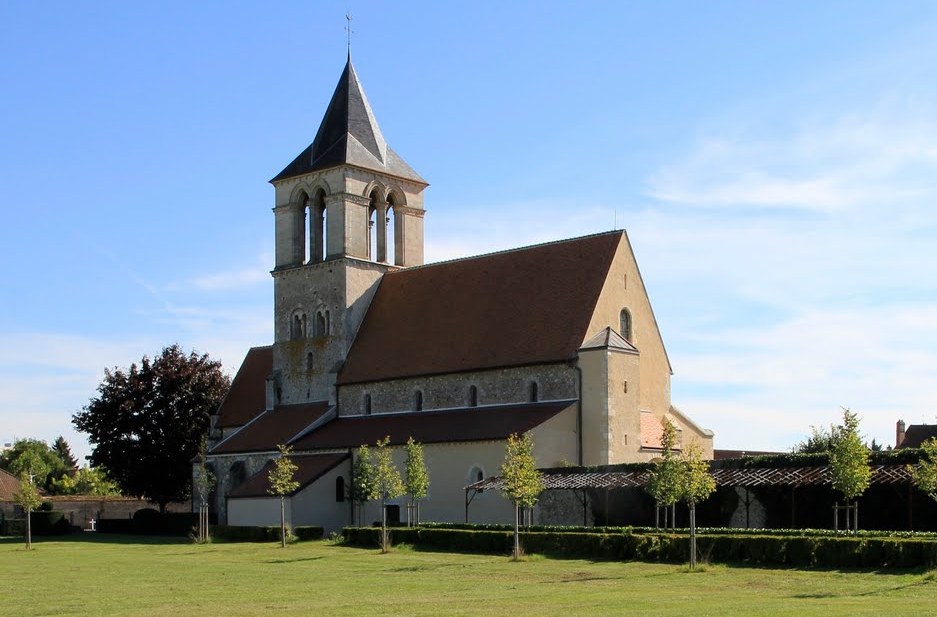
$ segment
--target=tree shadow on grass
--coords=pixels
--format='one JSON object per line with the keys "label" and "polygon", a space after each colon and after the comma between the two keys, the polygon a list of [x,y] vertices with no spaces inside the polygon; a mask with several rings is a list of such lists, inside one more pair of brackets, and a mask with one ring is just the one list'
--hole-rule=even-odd
{"label": "tree shadow on grass", "polygon": [[323,559],[323,556],[312,556],[310,557],[301,557],[293,558],[275,559],[267,560],[266,563],[275,564],[295,563],[299,562],[314,561],[318,560]]}
{"label": "tree shadow on grass", "polygon": [[925,579],[918,581],[899,585],[889,586],[877,589],[854,593],[836,593],[828,592],[805,594],[797,594],[790,596],[799,599],[831,599],[836,598],[859,597],[882,596],[916,587],[926,586],[934,583],[934,579]]}

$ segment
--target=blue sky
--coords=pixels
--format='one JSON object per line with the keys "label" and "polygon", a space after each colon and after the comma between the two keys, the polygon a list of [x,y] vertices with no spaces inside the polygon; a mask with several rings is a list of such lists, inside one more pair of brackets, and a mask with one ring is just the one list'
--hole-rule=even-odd
{"label": "blue sky", "polygon": [[715,435],[717,447],[785,450],[808,434],[810,426],[836,422],[842,405],[860,414],[866,435],[892,444],[895,420],[937,422],[937,44],[937,6],[930,2],[427,3],[354,1],[254,3],[0,3],[0,196],[5,222],[0,228],[0,440],[65,435],[80,455],[90,451],[69,420],[93,395],[105,367],[124,366],[173,342],[214,355],[233,373],[248,347],[272,340],[273,190],[266,182],[311,142],[345,60],[345,10],[353,12],[353,60],[388,142],[432,184],[426,193],[426,257],[437,260],[624,227],[630,234],[674,367],[673,400]]}

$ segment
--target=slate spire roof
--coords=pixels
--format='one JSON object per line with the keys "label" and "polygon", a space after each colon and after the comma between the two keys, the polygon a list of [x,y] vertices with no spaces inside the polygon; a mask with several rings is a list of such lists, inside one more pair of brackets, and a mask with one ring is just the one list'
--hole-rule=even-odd
{"label": "slate spire roof", "polygon": [[313,142],[282,171],[271,182],[293,177],[320,170],[347,164],[426,184],[422,178],[387,145],[349,56]]}

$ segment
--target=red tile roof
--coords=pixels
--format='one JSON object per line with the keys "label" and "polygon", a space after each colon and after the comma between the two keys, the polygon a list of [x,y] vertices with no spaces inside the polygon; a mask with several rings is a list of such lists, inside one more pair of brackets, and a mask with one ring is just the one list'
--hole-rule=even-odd
{"label": "red tile roof", "polygon": [[281,444],[285,444],[322,417],[330,410],[329,402],[316,402],[307,404],[280,406],[271,411],[264,413],[213,448],[209,454],[225,454],[246,452],[273,451]]}
{"label": "red tile roof", "polygon": [[13,500],[13,493],[19,490],[21,485],[18,478],[4,470],[0,469],[0,500],[5,501],[9,501]]}
{"label": "red tile roof", "polygon": [[340,385],[415,376],[561,361],[573,358],[583,340],[615,253],[623,238],[622,230],[601,234],[387,273],[383,277],[337,380]]}
{"label": "red tile roof", "polygon": [[[299,487],[289,495],[294,495],[345,460],[350,457],[346,452],[336,454],[307,455],[291,456],[290,458],[298,468],[293,478],[299,483]],[[269,475],[274,465],[273,461],[269,461],[262,470],[249,478],[242,484],[229,493],[229,498],[270,497]]]}
{"label": "red tile roof", "polygon": [[266,379],[272,371],[273,363],[272,347],[256,347],[250,349],[236,375],[226,396],[219,409],[217,427],[229,428],[243,425],[259,415],[265,411]]}
{"label": "red tile roof", "polygon": [[[661,419],[655,416],[651,413],[641,411],[640,416],[641,447],[651,449],[662,449],[663,425]],[[679,442],[679,432],[678,434],[678,442],[674,445],[674,450],[681,451],[681,445]],[[671,420],[678,431],[681,430],[679,424]]]}
{"label": "red tile roof", "polygon": [[402,445],[411,437],[422,444],[475,441],[502,440],[514,433],[521,434],[536,427],[573,405],[575,401],[556,401],[533,403],[466,408],[453,410],[343,417],[336,418],[291,444],[295,451],[356,447],[365,444],[372,445],[379,440],[389,436],[391,445]]}

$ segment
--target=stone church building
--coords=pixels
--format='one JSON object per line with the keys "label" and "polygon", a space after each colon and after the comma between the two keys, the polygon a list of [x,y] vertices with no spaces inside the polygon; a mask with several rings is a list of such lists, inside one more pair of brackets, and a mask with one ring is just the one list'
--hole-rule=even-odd
{"label": "stone church building", "polygon": [[[540,467],[608,464],[649,460],[658,455],[662,418],[679,427],[681,444],[698,443],[706,457],[712,458],[712,432],[701,428],[670,403],[671,366],[626,232],[616,231],[433,264],[424,264],[424,180],[386,142],[349,58],[312,144],[271,180],[275,190],[275,334],[272,346],[250,348],[213,423],[209,462],[219,480],[211,507],[230,525],[279,524],[279,500],[268,495],[268,476],[279,443],[292,446],[300,488],[288,498],[288,520],[294,525],[320,525],[331,531],[352,523],[355,514],[347,496],[355,447],[389,437],[401,470],[404,444],[411,437],[423,445],[432,488],[420,507],[422,520],[463,521],[466,511],[464,486],[499,472],[509,434],[530,432]],[[499,494],[479,493],[472,503],[472,522],[510,522],[511,504]],[[537,508],[535,521],[559,523],[556,513]],[[362,515],[365,523],[381,518],[374,502]]]}

